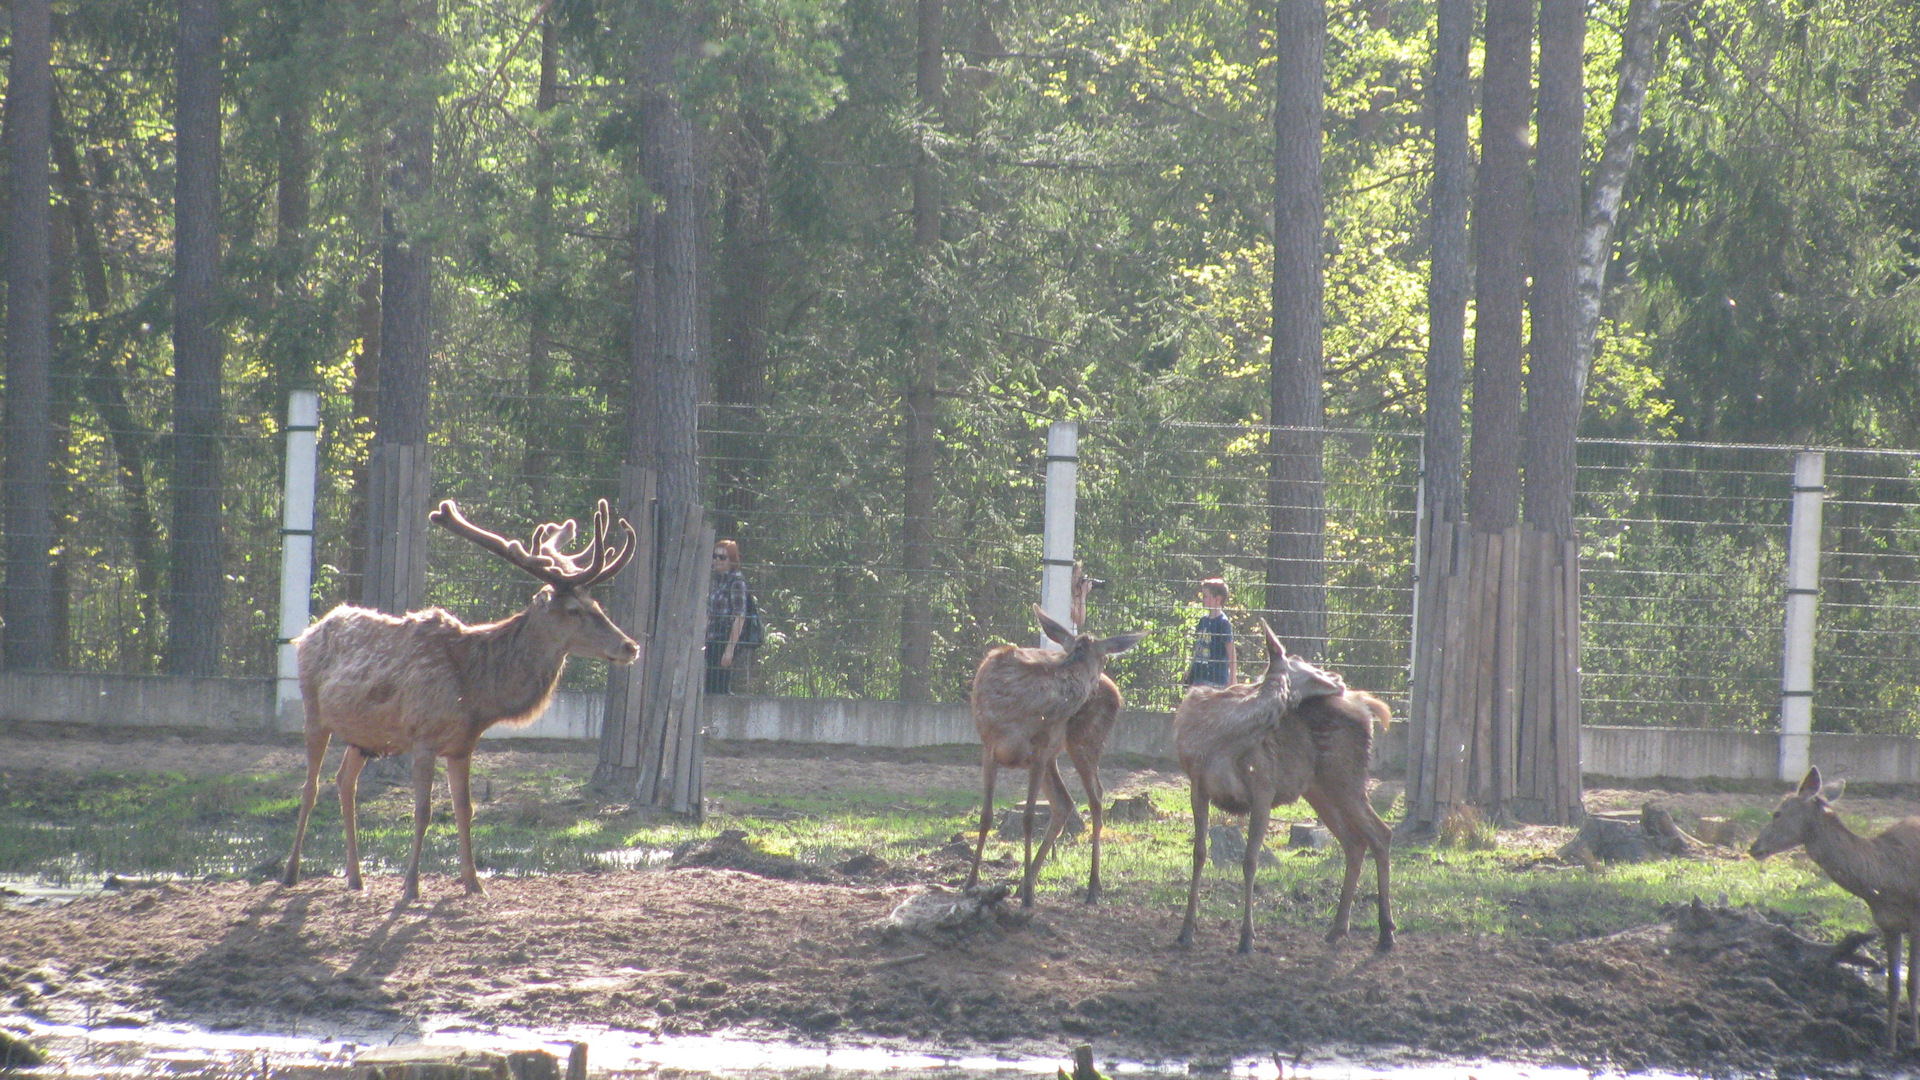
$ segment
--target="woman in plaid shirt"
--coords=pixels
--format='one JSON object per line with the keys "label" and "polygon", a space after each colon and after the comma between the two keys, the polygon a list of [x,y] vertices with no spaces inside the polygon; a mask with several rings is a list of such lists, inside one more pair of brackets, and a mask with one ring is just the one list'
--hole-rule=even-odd
{"label": "woman in plaid shirt", "polygon": [[717,540],[713,549],[706,635],[706,692],[710,694],[730,694],[733,673],[746,667],[753,651],[739,644],[746,623],[748,587],[740,567],[740,557],[737,542],[731,539]]}

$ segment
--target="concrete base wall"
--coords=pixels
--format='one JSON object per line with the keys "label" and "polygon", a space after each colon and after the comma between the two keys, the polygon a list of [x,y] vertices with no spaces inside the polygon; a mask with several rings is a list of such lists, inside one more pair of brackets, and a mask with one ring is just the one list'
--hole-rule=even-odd
{"label": "concrete base wall", "polygon": [[[239,733],[298,733],[302,723],[297,708],[278,715],[273,680],[0,672],[0,721],[128,727],[201,729]],[[968,707],[963,704],[912,705],[885,701],[718,696],[707,699],[707,729],[712,738],[731,741],[756,740],[898,748],[979,744]],[[1588,726],[1582,730],[1582,772],[1625,779],[1774,780],[1779,749],[1776,735],[1726,730]],[[1829,776],[1876,783],[1920,783],[1920,738],[1815,733],[1811,745],[1812,760]],[[597,740],[602,722],[604,694],[562,690],[544,713],[522,727],[495,726],[486,737]],[[1173,756],[1171,714],[1126,709],[1109,739],[1108,750],[1171,763]],[[1392,774],[1405,768],[1407,725],[1396,721],[1376,744],[1375,773]]]}

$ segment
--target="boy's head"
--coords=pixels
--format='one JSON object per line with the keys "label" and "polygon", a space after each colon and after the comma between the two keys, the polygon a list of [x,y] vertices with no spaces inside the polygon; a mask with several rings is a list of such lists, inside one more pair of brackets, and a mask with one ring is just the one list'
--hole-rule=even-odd
{"label": "boy's head", "polygon": [[1223,606],[1228,602],[1229,596],[1228,586],[1223,579],[1215,577],[1203,580],[1200,585],[1200,593],[1203,603],[1216,606]]}

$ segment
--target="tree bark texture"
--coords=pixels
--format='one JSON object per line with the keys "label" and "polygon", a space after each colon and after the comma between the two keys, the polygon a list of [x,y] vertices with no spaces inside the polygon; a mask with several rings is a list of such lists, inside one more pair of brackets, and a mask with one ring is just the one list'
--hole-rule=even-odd
{"label": "tree bark texture", "polygon": [[[361,148],[361,173],[355,211],[356,224],[369,250],[364,262],[369,266],[355,286],[354,323],[358,346],[352,355],[351,422],[355,435],[374,430],[379,399],[382,313],[381,309],[379,251],[382,243],[385,159],[384,139],[369,138]],[[347,536],[349,545],[346,572],[343,576],[344,595],[365,602],[369,595],[366,583],[369,547],[369,463],[364,461],[354,464]]]}
{"label": "tree bark texture", "polygon": [[222,583],[221,396],[222,343],[218,326],[221,99],[221,5],[219,0],[180,0],[177,44],[175,237],[172,569],[166,668],[171,674],[216,675],[220,671]]}
{"label": "tree bark texture", "polygon": [[[899,696],[903,701],[925,701],[930,697],[933,634],[931,594],[934,557],[933,516],[936,499],[938,418],[937,397],[941,346],[939,328],[944,315],[935,281],[940,253],[942,198],[938,168],[932,151],[922,142],[916,149],[912,178],[913,245],[916,280],[905,404],[905,440],[903,466],[902,593]],[[939,123],[945,105],[944,0],[917,0],[916,92],[923,123]]]}
{"label": "tree bark texture", "polygon": [[1430,190],[1429,342],[1425,426],[1425,491],[1429,521],[1459,521],[1463,511],[1463,402],[1465,371],[1465,312],[1471,275],[1467,221],[1472,168],[1468,129],[1471,92],[1468,61],[1476,0],[1439,0],[1437,7],[1436,66],[1430,96],[1434,146],[1434,174]]}
{"label": "tree bark texture", "polygon": [[1525,513],[1529,525],[1565,540],[1574,537],[1575,434],[1581,405],[1576,394],[1581,363],[1578,309],[1578,246],[1582,213],[1581,186],[1584,110],[1584,46],[1585,6],[1582,0],[1542,0],[1540,8],[1540,62],[1533,228],[1532,340],[1525,419]]}
{"label": "tree bark texture", "polygon": [[1657,48],[1661,25],[1662,0],[1629,0],[1617,77],[1616,94],[1600,159],[1591,176],[1579,252],[1579,317],[1580,365],[1577,373],[1576,396],[1583,401],[1600,321],[1612,236],[1626,180],[1634,159],[1647,90],[1657,65]]}
{"label": "tree bark texture", "polygon": [[[533,148],[534,194],[531,210],[535,262],[528,315],[528,346],[525,381],[523,478],[537,516],[546,502],[546,484],[556,459],[551,447],[551,412],[547,398],[551,384],[551,328],[553,312],[558,301],[554,272],[557,241],[554,204],[554,152],[544,127],[535,131]],[[536,111],[546,116],[557,105],[558,47],[555,21],[549,10],[540,15],[539,80],[535,103]]]}
{"label": "tree bark texture", "polygon": [[1265,604],[1271,625],[1288,646],[1314,658],[1323,656],[1326,631],[1324,551],[1323,391],[1324,201],[1321,166],[1323,136],[1326,9],[1323,0],[1287,0],[1279,5],[1275,133],[1273,326],[1270,377],[1271,464],[1268,487],[1269,521]]}
{"label": "tree bark texture", "polygon": [[760,422],[755,410],[766,403],[769,304],[772,287],[772,229],[768,161],[772,148],[773,131],[754,111],[744,108],[736,118],[722,209],[722,256],[716,269],[720,280],[716,325],[715,388],[718,401],[731,408],[719,419],[723,434],[714,442],[719,485],[714,502],[722,535],[733,536],[753,510],[756,480],[762,471],[754,459],[762,446],[753,429]]}
{"label": "tree bark texture", "polygon": [[50,147],[52,95],[50,6],[46,0],[18,0],[12,10],[11,58],[6,102],[4,139],[8,170],[5,462],[5,578],[3,651],[4,667],[16,670],[47,668],[53,660],[53,628],[48,618],[53,582],[49,561],[53,542],[51,451],[50,188],[47,165]]}
{"label": "tree bark texture", "polygon": [[697,456],[697,409],[702,380],[700,344],[699,238],[703,217],[702,187],[696,166],[694,125],[681,105],[675,71],[689,47],[687,27],[676,24],[647,47],[647,92],[653,100],[646,112],[645,151],[661,208],[654,220],[653,268],[655,325],[653,400],[657,488],[663,520],[673,522],[700,501]]}
{"label": "tree bark texture", "polygon": [[[368,561],[363,596],[367,605],[398,614],[421,605],[425,594],[425,551],[431,474],[428,448],[432,337],[432,245],[429,220],[434,188],[434,102],[422,86],[405,84],[393,126],[387,191],[381,229],[380,350],[375,434],[368,474]],[[396,56],[409,83],[436,59],[437,3],[430,0],[410,6],[400,29]]]}
{"label": "tree bark texture", "polygon": [[1475,255],[1475,318],[1471,456],[1468,490],[1469,518],[1477,531],[1498,532],[1518,522],[1521,489],[1519,467],[1522,382],[1522,330],[1527,268],[1529,124],[1531,109],[1531,52],[1534,0],[1488,0],[1485,14],[1486,55],[1482,79],[1481,154],[1472,224]]}

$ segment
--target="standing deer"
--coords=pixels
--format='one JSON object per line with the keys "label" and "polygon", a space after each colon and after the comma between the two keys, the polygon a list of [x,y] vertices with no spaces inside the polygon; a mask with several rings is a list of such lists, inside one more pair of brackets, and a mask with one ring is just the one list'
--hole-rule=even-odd
{"label": "standing deer", "polygon": [[1395,927],[1390,914],[1389,830],[1367,800],[1368,763],[1375,720],[1384,726],[1390,718],[1386,705],[1369,694],[1348,690],[1339,678],[1290,657],[1264,620],[1260,622],[1271,661],[1262,682],[1219,687],[1194,686],[1175,710],[1176,752],[1190,780],[1194,831],[1192,871],[1185,920],[1177,943],[1190,947],[1194,936],[1200,879],[1206,859],[1209,806],[1249,816],[1243,870],[1243,913],[1238,952],[1251,951],[1253,883],[1271,808],[1304,796],[1343,848],[1347,866],[1329,943],[1346,935],[1365,855],[1372,853],[1378,873],[1379,951],[1391,949]]}
{"label": "standing deer", "polygon": [[1796,790],[1784,798],[1748,852],[1757,860],[1804,844],[1808,855],[1837,885],[1863,899],[1883,937],[1887,958],[1887,1050],[1897,1051],[1901,984],[1901,937],[1907,935],[1906,976],[1910,1023],[1915,1041],[1920,1044],[1920,980],[1916,980],[1915,969],[1920,963],[1920,816],[1908,817],[1869,839],[1853,833],[1830,807],[1843,793],[1845,780],[1825,789],[1817,766],[1810,768]]}
{"label": "standing deer", "polygon": [[618,522],[626,537],[616,553],[606,541],[611,510],[603,498],[597,506],[591,547],[571,555],[560,549],[574,540],[575,522],[540,524],[533,532],[531,548],[473,525],[446,499],[428,518],[546,583],[524,611],[498,622],[470,627],[440,608],[431,608],[397,617],[347,604],[336,608],[295,640],[305,712],[307,771],[294,842],[282,882],[290,886],[298,881],[301,849],[318,787],[318,774],[332,734],[346,742],[337,778],[346,842],[347,888],[362,889],[354,803],[358,777],[368,758],[413,751],[414,835],[402,902],[417,900],[419,868],[437,757],[445,757],[457,828],[462,879],[469,895],[484,895],[471,852],[470,757],[482,733],[497,723],[523,723],[545,709],[570,654],[631,664],[641,647],[613,623],[586,590],[619,572],[634,554],[635,532],[624,518]]}
{"label": "standing deer", "polygon": [[[1000,767],[1026,767],[1029,788],[1022,822],[1025,848],[1020,896],[1022,906],[1031,906],[1038,869],[1066,822],[1066,809],[1072,805],[1055,760],[1067,746],[1069,726],[1100,687],[1105,657],[1131,649],[1146,633],[1134,632],[1101,639],[1071,632],[1035,605],[1034,612],[1045,635],[1064,646],[1061,651],[1001,645],[987,651],[972,681],[971,709],[983,743],[983,802],[980,831],[965,887],[977,883],[986,837],[992,823],[994,787]],[[1043,777],[1047,779],[1050,810],[1047,833],[1036,857],[1032,837],[1035,804]],[[1081,722],[1088,735],[1099,728],[1099,745],[1113,722],[1092,711]],[[1097,798],[1097,773],[1088,792]],[[1118,692],[1114,686],[1111,700],[1117,712]],[[1097,768],[1098,750],[1095,746],[1091,763]]]}

